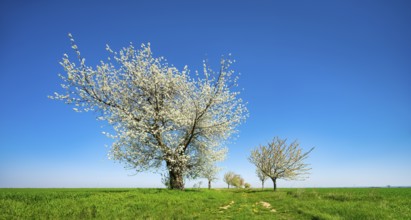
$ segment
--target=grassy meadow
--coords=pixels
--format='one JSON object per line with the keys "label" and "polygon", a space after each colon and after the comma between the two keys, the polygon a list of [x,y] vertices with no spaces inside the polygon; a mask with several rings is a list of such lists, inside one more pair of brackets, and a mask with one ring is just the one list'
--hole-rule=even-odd
{"label": "grassy meadow", "polygon": [[268,189],[263,191],[256,189],[247,190],[241,189],[211,189],[188,189],[184,191],[176,191],[164,189],[0,189],[0,219],[138,219],[411,219],[411,188],[318,188],[310,189],[280,189],[276,193]]}

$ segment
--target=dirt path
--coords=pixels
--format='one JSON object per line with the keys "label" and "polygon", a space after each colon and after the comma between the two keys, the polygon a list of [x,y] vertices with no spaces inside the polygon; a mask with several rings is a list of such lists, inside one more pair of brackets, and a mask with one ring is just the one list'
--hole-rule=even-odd
{"label": "dirt path", "polygon": [[[267,202],[261,201],[260,202],[256,202],[253,206],[253,207],[260,206],[261,206],[266,209],[270,209],[270,212],[278,212],[273,208],[272,208],[271,204]],[[224,210],[227,210],[236,202],[232,201],[226,205],[219,207],[220,211],[221,214]]]}
{"label": "dirt path", "polygon": [[261,201],[259,202],[257,202],[256,205],[260,205],[267,209],[272,209],[269,211],[273,212],[276,212],[276,210],[272,208],[271,204],[267,202]]}
{"label": "dirt path", "polygon": [[231,207],[232,204],[233,206],[234,202],[235,201],[231,201],[228,205],[220,207],[221,208],[219,209],[226,210]]}

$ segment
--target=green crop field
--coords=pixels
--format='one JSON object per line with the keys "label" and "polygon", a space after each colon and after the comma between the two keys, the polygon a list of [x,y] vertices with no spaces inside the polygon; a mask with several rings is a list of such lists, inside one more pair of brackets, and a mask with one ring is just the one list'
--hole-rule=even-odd
{"label": "green crop field", "polygon": [[279,189],[278,193],[270,190],[263,191],[256,189],[249,190],[223,189],[206,190],[208,189],[177,191],[162,189],[0,189],[0,219],[142,219],[411,219],[411,188],[317,188],[315,189]]}

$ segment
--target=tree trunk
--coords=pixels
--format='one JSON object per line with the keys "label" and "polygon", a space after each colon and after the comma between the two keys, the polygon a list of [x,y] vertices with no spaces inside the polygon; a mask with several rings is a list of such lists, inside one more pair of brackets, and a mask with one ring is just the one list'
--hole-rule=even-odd
{"label": "tree trunk", "polygon": [[209,179],[208,184],[208,189],[211,189],[211,181]]}
{"label": "tree trunk", "polygon": [[228,190],[229,188],[229,184],[227,184],[228,186]]}
{"label": "tree trunk", "polygon": [[184,185],[182,169],[180,168],[173,167],[168,163],[167,162],[167,167],[169,171],[169,175],[170,187],[172,189],[180,190],[184,190]]}
{"label": "tree trunk", "polygon": [[272,178],[274,191],[277,191],[277,187],[276,180],[278,178]]}
{"label": "tree trunk", "polygon": [[262,181],[262,190],[264,190],[264,181]]}

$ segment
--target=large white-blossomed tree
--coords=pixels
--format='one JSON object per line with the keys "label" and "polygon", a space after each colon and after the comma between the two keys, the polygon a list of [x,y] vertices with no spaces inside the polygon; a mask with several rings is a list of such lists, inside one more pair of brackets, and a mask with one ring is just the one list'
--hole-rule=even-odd
{"label": "large white-blossomed tree", "polygon": [[64,82],[62,86],[65,92],[61,93],[56,93],[50,98],[62,100],[73,105],[75,111],[95,112],[99,114],[98,119],[107,121],[116,131],[108,135],[116,140],[112,145],[110,154],[112,158],[123,162],[130,168],[134,169],[138,172],[161,169],[165,167],[169,175],[171,189],[184,189],[184,177],[197,177],[201,174],[202,168],[212,162],[222,160],[227,152],[225,144],[229,137],[237,131],[237,126],[244,121],[247,115],[247,110],[236,90],[238,77],[230,67],[233,62],[229,59],[221,59],[219,71],[213,71],[205,61],[202,74],[191,75],[187,66],[180,70],[170,65],[161,57],[153,57],[149,44],[143,45],[137,49],[131,45],[117,52],[112,51],[107,45],[107,49],[111,55],[107,62],[102,61],[95,68],[87,66],[78,49],[71,35],[69,34],[72,45],[77,57],[73,62],[66,53],[61,63],[67,75],[59,75]]}

